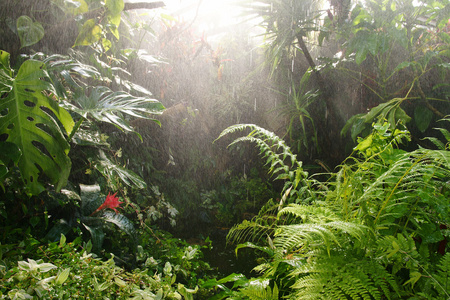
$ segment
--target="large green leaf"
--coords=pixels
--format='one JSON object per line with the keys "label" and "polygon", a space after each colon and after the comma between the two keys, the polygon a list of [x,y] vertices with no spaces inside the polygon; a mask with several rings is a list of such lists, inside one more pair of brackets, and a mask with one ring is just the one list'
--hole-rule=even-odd
{"label": "large green leaf", "polygon": [[22,47],[26,47],[35,44],[41,40],[44,36],[44,29],[42,25],[38,22],[34,22],[30,17],[26,16],[20,16],[17,20],[16,24],[19,37]]}
{"label": "large green leaf", "polygon": [[101,218],[102,219],[107,222],[114,224],[121,230],[127,234],[129,235],[133,242],[137,242],[137,234],[133,224],[128,218],[121,214],[117,214],[113,212],[108,211],[104,211]]}
{"label": "large green leaf", "polygon": [[13,75],[12,69],[10,67],[10,55],[8,52],[0,50],[0,93],[7,92],[11,90],[12,89],[11,82],[11,78]]}
{"label": "large green leaf", "polygon": [[433,116],[433,112],[426,107],[422,105],[418,105],[415,109],[414,114],[414,118],[417,128],[423,133],[429,126],[432,120]]}
{"label": "large green leaf", "polygon": [[116,15],[120,15],[122,11],[124,8],[124,1],[122,0],[106,0],[105,2],[105,6],[107,7],[110,14],[116,16]]}
{"label": "large green leaf", "polygon": [[98,25],[94,19],[88,19],[83,25],[77,38],[76,39],[74,46],[83,46],[90,45],[100,40],[102,34],[102,30],[100,26]]}
{"label": "large green leaf", "polygon": [[101,189],[99,185],[98,184],[92,185],[88,185],[80,184],[79,187],[80,187],[81,209],[82,215],[87,216],[91,214],[104,202],[105,198],[101,196]]}
{"label": "large green leaf", "polygon": [[113,35],[118,39],[119,39],[119,33],[118,28],[120,24],[121,20],[121,12],[123,11],[124,7],[124,1],[122,0],[106,0],[105,5],[108,9],[108,22],[107,26]]}
{"label": "large green leaf", "polygon": [[83,226],[88,230],[91,235],[92,248],[93,252],[98,252],[102,249],[102,245],[105,237],[105,234],[101,226],[98,224],[91,225],[91,220],[94,220],[94,223],[99,223],[99,218],[85,217],[84,219]]}
{"label": "large green leaf", "polygon": [[16,144],[8,142],[0,142],[0,179],[2,179],[9,171],[8,167],[11,166],[17,165],[19,161],[21,154],[21,152],[19,148],[18,148]]}
{"label": "large green leaf", "polygon": [[46,63],[48,72],[55,86],[55,88],[58,93],[59,97],[64,99],[69,98],[71,94],[79,90],[83,90],[84,88],[83,82],[79,78],[88,79],[94,79],[101,76],[100,72],[92,66],[84,64],[69,56],[55,54],[47,57],[43,60]]}
{"label": "large green leaf", "polygon": [[99,160],[95,162],[95,166],[98,171],[106,178],[113,187],[118,187],[117,179],[119,179],[124,183],[129,186],[134,186],[140,189],[146,188],[146,182],[139,176],[130,170],[126,168],[113,163],[112,161],[107,158],[103,151],[100,151]]}
{"label": "large green leaf", "polygon": [[157,100],[144,97],[136,97],[124,92],[112,92],[109,88],[100,86],[93,88],[89,96],[83,95],[76,99],[79,108],[73,110],[86,118],[93,117],[95,120],[112,124],[124,131],[133,131],[133,129],[124,117],[125,114],[133,117],[142,118],[148,118],[148,114],[161,114],[164,108],[164,106]]}
{"label": "large green leaf", "polygon": [[52,4],[57,5],[61,10],[67,14],[70,14],[74,16],[88,12],[89,10],[88,4],[83,0],[51,0]]}
{"label": "large green leaf", "polygon": [[45,175],[58,191],[66,183],[70,170],[71,162],[68,156],[69,145],[65,139],[58,122],[62,124],[67,133],[71,132],[74,124],[70,114],[62,108],[51,98],[47,96],[52,90],[52,85],[44,79],[48,78],[44,63],[34,60],[28,60],[23,63],[15,78],[2,78],[8,81],[3,86],[10,86],[10,91],[1,95],[0,106],[0,133],[2,140],[16,144],[22,153],[18,164],[24,181],[31,194],[39,194],[44,188],[39,176]]}

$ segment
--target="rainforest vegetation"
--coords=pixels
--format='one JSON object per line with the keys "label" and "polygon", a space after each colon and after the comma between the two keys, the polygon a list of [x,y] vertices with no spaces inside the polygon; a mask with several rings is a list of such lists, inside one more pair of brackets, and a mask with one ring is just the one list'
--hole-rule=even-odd
{"label": "rainforest vegetation", "polygon": [[[165,10],[163,1],[86,0],[1,0],[0,5],[0,299],[381,299],[450,299],[450,4],[448,0],[326,0],[235,0],[240,21],[220,27],[200,13],[207,0],[193,1],[191,18]],[[198,26],[202,21],[210,24],[208,34]],[[185,1],[177,1],[182,12]]]}

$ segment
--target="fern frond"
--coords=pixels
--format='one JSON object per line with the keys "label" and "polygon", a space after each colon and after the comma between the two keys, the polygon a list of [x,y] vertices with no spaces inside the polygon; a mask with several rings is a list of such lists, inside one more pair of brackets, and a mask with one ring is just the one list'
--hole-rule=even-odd
{"label": "fern frond", "polygon": [[248,297],[251,300],[278,300],[278,288],[276,283],[272,289],[269,284],[270,283],[268,279],[256,279],[250,281],[248,285],[240,290],[243,295]]}
{"label": "fern frond", "polygon": [[289,214],[302,219],[304,223],[305,222],[316,222],[323,223],[329,221],[335,221],[340,219],[332,210],[326,207],[318,206],[314,206],[295,204],[291,204],[284,208],[278,213],[278,218],[284,215]]}
{"label": "fern frond", "polygon": [[264,240],[269,236],[273,236],[277,220],[276,214],[278,209],[278,203],[274,203],[274,200],[269,200],[260,210],[257,216],[254,217],[251,221],[245,220],[241,223],[236,225],[231,228],[227,236],[227,242],[232,243],[243,243],[247,241],[258,242]]}
{"label": "fern frond", "polygon": [[[256,125],[252,124],[238,124],[226,128],[219,136],[216,140],[223,138],[226,135],[245,130],[250,128],[251,132],[246,136],[240,137],[231,142],[228,147],[241,142],[251,142],[256,143],[259,148],[262,155],[267,158],[266,164],[269,166],[269,173],[275,174],[282,171],[286,174],[293,166],[294,168],[301,167],[301,163],[297,161],[296,155],[292,153],[290,147],[286,145],[286,143],[274,133]],[[284,163],[286,159],[288,162]]]}
{"label": "fern frond", "polygon": [[226,238],[228,242],[233,243],[241,243],[245,241],[257,242],[262,240],[269,235],[269,236],[273,235],[274,229],[270,226],[266,225],[253,221],[244,220],[244,221],[232,227],[228,233]]}
{"label": "fern frond", "polygon": [[434,279],[433,284],[440,295],[444,296],[448,299],[450,299],[450,293],[449,295],[450,287],[450,252],[447,252],[441,259],[438,265],[438,269],[437,274],[432,278]]}
{"label": "fern frond", "polygon": [[282,166],[277,170],[285,170],[285,166],[284,161],[280,159],[280,155],[276,153],[272,150],[273,146],[268,144],[265,140],[251,136],[244,136],[246,137],[241,137],[234,140],[229,146],[229,147],[237,143],[244,142],[251,142],[256,143],[264,157],[267,157],[266,163],[269,167],[269,173],[275,174],[274,169],[279,165]]}
{"label": "fern frond", "polygon": [[292,225],[279,225],[275,234],[274,245],[287,251],[296,251],[302,249],[308,249],[325,246],[328,252],[329,252],[333,244],[340,246],[343,241],[347,242],[347,238],[340,237],[340,234],[346,234],[358,240],[360,240],[367,235],[368,229],[366,226],[350,222],[334,221],[335,222],[317,223],[311,223]]}
{"label": "fern frond", "polygon": [[439,150],[445,150],[445,144],[437,138],[433,137],[427,137],[426,140],[428,140],[434,144]]}
{"label": "fern frond", "polygon": [[398,286],[393,277],[387,270],[376,261],[363,257],[354,257],[348,252],[346,257],[339,252],[334,252],[330,257],[318,255],[316,259],[297,268],[289,275],[298,278],[292,288],[296,290],[295,295],[297,299],[365,299],[369,300],[378,299],[391,299],[391,295],[398,292]]}
{"label": "fern frond", "polygon": [[306,248],[311,245],[325,245],[329,250],[330,246],[330,242],[335,242],[333,243],[339,244],[338,240],[333,232],[328,228],[322,224],[299,224],[297,225],[292,225],[282,226],[278,227],[275,234],[274,245],[288,251],[295,251]]}
{"label": "fern frond", "polygon": [[230,126],[223,130],[219,136],[215,141],[216,141],[220,139],[229,134],[231,134],[237,131],[243,131],[249,128],[252,129],[254,129],[256,125],[252,124],[237,124]]}
{"label": "fern frond", "polygon": [[[450,151],[420,149],[412,152],[397,153],[394,161],[386,165],[377,161],[368,160],[363,162],[353,161],[353,165],[342,166],[340,170],[329,183],[329,190],[326,196],[328,206],[342,213],[345,221],[356,218],[363,220],[364,224],[375,228],[383,228],[411,223],[417,215],[421,215],[420,219],[435,219],[438,214],[432,212],[439,212],[440,217],[449,216],[449,211],[443,211],[446,201],[441,192],[443,184],[450,175]],[[392,220],[400,220],[402,217],[404,221],[395,225]]]}
{"label": "fern frond", "polygon": [[318,246],[325,245],[329,251],[332,243],[339,245],[341,240],[345,242],[346,238],[338,237],[338,235],[345,234],[360,241],[364,237],[371,238],[366,234],[370,233],[368,227],[360,224],[344,221],[329,208],[317,206],[310,206],[295,204],[291,204],[281,210],[278,214],[279,218],[286,215],[292,215],[296,217],[296,223],[288,225],[279,225],[275,234],[276,238],[274,242],[277,247],[288,250],[303,249],[311,245]]}

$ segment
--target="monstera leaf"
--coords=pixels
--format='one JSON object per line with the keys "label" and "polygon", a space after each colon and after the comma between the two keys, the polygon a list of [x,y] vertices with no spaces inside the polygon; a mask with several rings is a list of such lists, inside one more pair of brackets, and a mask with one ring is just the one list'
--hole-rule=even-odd
{"label": "monstera leaf", "polygon": [[[16,76],[7,76],[12,74],[8,63],[3,60],[0,66],[2,73],[0,85],[0,136],[2,141],[10,142],[16,144],[22,153],[19,160],[18,165],[23,179],[30,194],[38,194],[44,189],[41,175],[46,178],[59,190],[65,183],[70,172],[71,162],[68,156],[69,146],[58,123],[62,124],[66,132],[70,133],[74,124],[70,114],[58,105],[56,101],[49,96],[53,94],[53,86],[46,80],[48,77],[44,63],[36,60],[27,60],[21,66]],[[1,54],[6,53],[2,50]]]}
{"label": "monstera leaf", "polygon": [[[20,150],[15,144],[7,142],[0,142],[0,179],[1,180],[9,173],[9,166],[12,165],[12,166],[17,165],[21,155]],[[4,187],[2,183],[0,180],[0,186],[1,186],[4,191],[5,191]]]}
{"label": "monstera leaf", "polygon": [[74,108],[73,110],[81,115],[85,118],[91,117],[95,120],[112,124],[124,131],[132,132],[133,130],[129,123],[123,116],[127,115],[138,118],[148,118],[149,114],[161,114],[165,107],[157,100],[145,97],[137,97],[122,91],[114,92],[107,87],[100,86],[92,89],[87,97],[83,94],[76,98],[75,101],[80,108]]}

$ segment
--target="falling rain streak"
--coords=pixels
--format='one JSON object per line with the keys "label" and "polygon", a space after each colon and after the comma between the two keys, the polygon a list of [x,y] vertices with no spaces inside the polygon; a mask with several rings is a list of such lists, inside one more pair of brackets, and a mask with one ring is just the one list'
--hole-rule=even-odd
{"label": "falling rain streak", "polygon": [[[0,229],[1,235],[0,294],[15,298],[71,298],[93,299],[97,297],[162,299],[168,297],[180,299],[235,298],[294,299],[319,298],[328,299],[422,297],[429,299],[447,299],[449,213],[448,209],[450,167],[448,158],[449,123],[441,118],[450,115],[448,84],[449,73],[448,38],[450,23],[441,2],[398,5],[391,1],[368,1],[246,0],[221,0],[164,0],[166,6],[155,0],[36,0],[30,1],[0,0],[0,191]],[[364,284],[355,284],[354,278],[364,278]]]}

